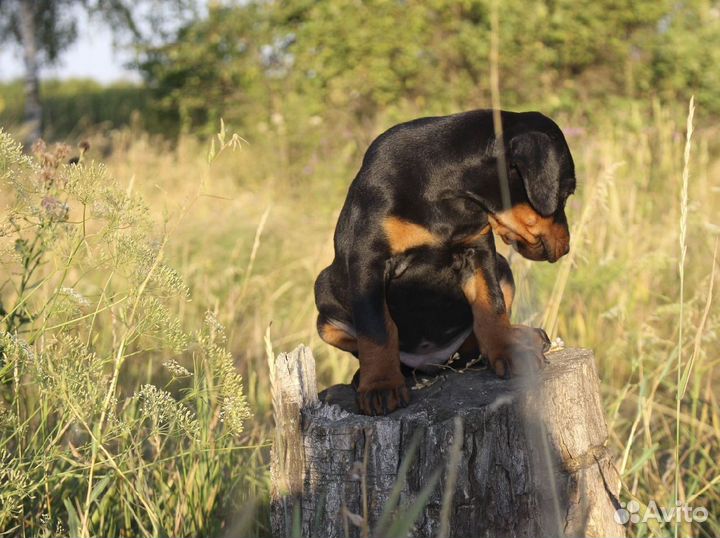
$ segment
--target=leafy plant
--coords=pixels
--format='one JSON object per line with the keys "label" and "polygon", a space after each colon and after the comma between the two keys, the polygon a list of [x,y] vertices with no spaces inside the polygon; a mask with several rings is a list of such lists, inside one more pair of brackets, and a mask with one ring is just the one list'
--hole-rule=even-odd
{"label": "leafy plant", "polygon": [[[245,424],[252,416],[244,394],[243,382],[225,345],[224,330],[211,312],[202,327],[188,332],[174,313],[191,293],[179,274],[164,261],[164,249],[173,224],[169,216],[156,228],[143,202],[129,189],[121,189],[102,164],[66,165],[68,148],[36,144],[33,157],[23,155],[20,146],[0,130],[0,179],[15,198],[2,223],[2,308],[0,340],[0,535],[16,535],[32,529],[55,535],[84,536],[154,535],[215,535],[230,519],[237,506],[256,497],[264,486],[249,463],[262,457],[258,445],[245,431]],[[123,380],[138,368],[146,370],[145,379]]]}

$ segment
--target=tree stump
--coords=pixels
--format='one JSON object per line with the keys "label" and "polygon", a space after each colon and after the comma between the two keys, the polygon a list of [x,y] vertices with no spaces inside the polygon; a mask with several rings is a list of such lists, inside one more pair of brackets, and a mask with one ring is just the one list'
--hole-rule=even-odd
{"label": "tree stump", "polygon": [[383,537],[399,536],[457,538],[484,536],[540,537],[545,536],[625,536],[624,528],[614,520],[620,481],[606,446],[607,432],[592,351],[581,349],[567,349],[548,354],[549,365],[537,376],[506,381],[481,368],[441,374],[424,387],[413,391],[410,406],[384,417],[369,417],[357,414],[353,389],[348,385],[336,385],[317,395],[314,359],[309,349],[301,346],[291,353],[277,356],[272,374],[276,437],[272,455],[272,497],[271,518],[273,537]]}

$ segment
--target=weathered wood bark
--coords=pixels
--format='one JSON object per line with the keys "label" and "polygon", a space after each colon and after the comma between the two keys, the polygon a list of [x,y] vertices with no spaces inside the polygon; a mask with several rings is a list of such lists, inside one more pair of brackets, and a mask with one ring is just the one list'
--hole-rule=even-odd
{"label": "weathered wood bark", "polygon": [[316,407],[318,403],[314,358],[309,348],[300,345],[291,354],[281,353],[270,367],[273,413],[276,428],[271,460],[272,501],[273,505],[272,530],[274,536],[292,536],[292,529],[294,513],[299,514],[304,486],[305,460],[301,410]]}
{"label": "weathered wood bark", "polygon": [[[392,536],[382,514],[397,507],[391,523],[407,515],[434,473],[439,470],[441,476],[422,509],[410,534],[414,537],[450,536],[459,538],[483,536],[539,537],[544,536],[624,536],[624,528],[614,521],[619,481],[606,446],[607,434],[592,351],[570,348],[547,355],[550,363],[535,379],[500,380],[484,369],[444,374],[431,385],[414,391],[411,406],[383,418],[358,415],[351,386],[338,384],[315,397],[314,361],[309,350],[302,346],[276,358],[273,395],[278,438],[272,454],[272,527],[275,538],[294,536],[331,538],[347,536]],[[415,437],[420,442],[405,476],[398,475]],[[398,479],[402,487],[396,504],[388,502]],[[447,464],[455,461],[452,473]],[[454,445],[456,456],[449,458]]]}

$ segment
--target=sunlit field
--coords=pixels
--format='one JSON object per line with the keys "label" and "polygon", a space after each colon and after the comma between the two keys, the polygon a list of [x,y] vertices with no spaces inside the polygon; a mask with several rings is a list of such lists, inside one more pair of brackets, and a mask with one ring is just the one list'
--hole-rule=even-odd
{"label": "sunlit field", "polygon": [[[316,333],[312,284],[317,273],[332,259],[332,231],[348,185],[371,138],[402,118],[381,117],[371,125],[348,130],[315,117],[295,126],[278,113],[272,120],[237,131],[229,124],[214,138],[183,136],[175,145],[133,129],[98,131],[89,138],[92,147],[79,167],[64,164],[76,148],[37,147],[34,158],[23,157],[7,133],[0,135],[0,172],[3,212],[0,224],[2,323],[0,375],[0,530],[19,536],[267,536],[271,423],[268,355],[307,343],[315,354],[321,386],[349,381],[357,366],[355,359],[322,343]],[[510,259],[518,286],[513,320],[542,327],[571,346],[593,348],[599,368],[611,446],[622,481],[621,500],[675,507],[675,501],[709,510],[706,522],[680,525],[680,536],[720,536],[720,405],[717,398],[720,312],[715,304],[720,201],[720,134],[701,108],[695,111],[693,137],[687,138],[687,107],[649,103],[596,119],[557,118],[575,158],[579,188],[567,207],[572,236],[570,254],[555,264],[531,262],[513,254]],[[637,525],[628,531],[638,536],[672,535],[673,528]]]}

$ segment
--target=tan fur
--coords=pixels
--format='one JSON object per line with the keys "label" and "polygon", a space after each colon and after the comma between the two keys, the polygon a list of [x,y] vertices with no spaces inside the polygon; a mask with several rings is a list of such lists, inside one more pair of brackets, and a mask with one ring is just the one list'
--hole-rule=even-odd
{"label": "tan fur", "polygon": [[488,224],[479,231],[475,233],[461,238],[457,243],[462,246],[471,247],[476,245],[489,233],[492,225]]}
{"label": "tan fur", "polygon": [[440,239],[429,230],[422,226],[400,218],[391,216],[386,218],[383,223],[384,230],[391,250],[393,254],[400,254],[412,248],[423,246],[437,246],[441,243]]}
{"label": "tan fur", "polygon": [[468,301],[475,310],[476,307],[486,310],[492,310],[492,306],[488,286],[485,278],[480,271],[476,271],[473,276],[466,281],[463,285],[463,290]]}
{"label": "tan fur", "polygon": [[369,415],[381,415],[385,413],[380,396],[381,391],[387,395],[387,412],[391,412],[409,401],[409,394],[400,370],[398,330],[390,315],[386,304],[384,312],[387,333],[388,337],[385,343],[378,343],[369,338],[359,336],[357,340],[360,365],[360,382],[358,388],[358,403],[362,412]]}
{"label": "tan fur", "polygon": [[505,350],[511,327],[507,312],[499,314],[494,311],[487,281],[481,271],[477,271],[463,285],[463,291],[471,307],[473,315],[473,331],[479,345],[480,350],[489,360],[496,373],[502,377],[505,373],[505,364],[499,359]]}
{"label": "tan fur", "polygon": [[550,235],[554,219],[551,217],[544,217],[539,214],[528,204],[519,204],[509,209],[489,216],[489,221],[494,231],[505,239],[506,235],[515,240],[515,235],[529,245],[537,244],[539,240],[540,236]]}
{"label": "tan fur", "polygon": [[322,340],[329,344],[342,350],[354,353],[357,352],[358,348],[357,341],[355,337],[349,334],[344,330],[329,323],[324,323],[319,329],[319,333]]}
{"label": "tan fur", "polygon": [[359,352],[361,377],[359,391],[396,386],[403,380],[400,371],[398,328],[390,316],[387,306],[385,306],[384,314],[387,337],[385,343],[378,343],[369,338],[360,336],[357,340]]}
{"label": "tan fur", "polygon": [[500,280],[500,286],[505,304],[506,311],[509,317],[511,315],[511,311],[514,298],[514,288],[509,282],[505,280]]}

